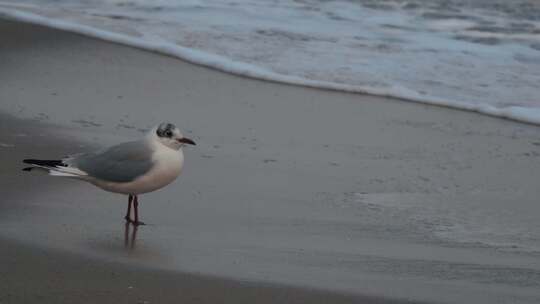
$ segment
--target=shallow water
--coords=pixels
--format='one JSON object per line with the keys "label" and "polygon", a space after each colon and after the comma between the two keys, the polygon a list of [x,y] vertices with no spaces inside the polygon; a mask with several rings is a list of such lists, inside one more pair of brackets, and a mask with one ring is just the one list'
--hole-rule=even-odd
{"label": "shallow water", "polygon": [[[441,104],[540,124],[540,72],[540,6],[537,1],[511,1],[487,0],[465,1],[313,1],[299,1],[283,0],[270,2],[253,0],[231,1],[202,0],[184,1],[165,0],[159,1],[38,1],[26,0],[22,1],[4,1],[3,10],[15,9],[34,13],[49,18],[38,22],[56,26],[51,20],[59,20],[138,38],[137,43],[96,31],[71,26],[76,31],[166,52],[193,61],[227,71],[254,77],[314,86],[392,96],[430,103]],[[25,16],[27,20],[39,20],[32,16]]]}
{"label": "shallow water", "polygon": [[[538,226],[534,213],[538,208],[519,196],[484,198],[488,193],[479,192],[477,201],[469,193],[436,195],[417,189],[401,192],[390,192],[383,188],[400,188],[387,181],[381,184],[369,176],[358,177],[354,165],[353,148],[328,150],[309,154],[309,143],[300,145],[284,155],[277,143],[223,143],[218,147],[210,147],[202,141],[202,148],[186,150],[187,161],[184,175],[175,183],[161,191],[141,196],[140,215],[147,225],[136,227],[124,224],[122,219],[127,203],[127,197],[104,192],[85,183],[20,172],[16,178],[24,178],[24,185],[38,185],[47,180],[47,188],[10,197],[3,205],[0,220],[1,235],[35,244],[107,260],[154,268],[326,289],[330,290],[445,303],[461,303],[468,300],[478,303],[491,303],[495,298],[517,303],[535,303],[540,297],[537,292],[540,285],[540,261],[538,249]],[[264,157],[257,152],[247,153],[254,146],[272,156]],[[333,159],[343,165],[331,165],[321,159]],[[377,161],[367,166],[382,168],[384,162]],[[87,134],[70,130],[68,134],[83,137]],[[92,146],[78,146],[76,150],[92,150]],[[126,140],[122,135],[110,141]]]}

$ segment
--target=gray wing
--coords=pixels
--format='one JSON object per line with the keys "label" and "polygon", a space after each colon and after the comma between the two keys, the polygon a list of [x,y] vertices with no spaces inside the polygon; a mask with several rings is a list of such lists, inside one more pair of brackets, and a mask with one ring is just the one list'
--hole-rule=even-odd
{"label": "gray wing", "polygon": [[100,153],[91,153],[79,155],[70,160],[70,165],[76,167],[85,172],[90,176],[98,179],[113,182],[129,182],[146,173],[153,167],[152,156],[152,150],[146,141],[135,141],[125,143],[111,147]]}

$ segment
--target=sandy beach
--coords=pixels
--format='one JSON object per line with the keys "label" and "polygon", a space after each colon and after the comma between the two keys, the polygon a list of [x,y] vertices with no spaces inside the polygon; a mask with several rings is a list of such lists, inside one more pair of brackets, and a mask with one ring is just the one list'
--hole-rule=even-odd
{"label": "sandy beach", "polygon": [[[0,23],[0,152],[3,168],[0,172],[0,256],[0,303],[132,303],[391,303],[414,302],[445,303],[540,303],[540,228],[538,198],[540,127],[467,112],[366,95],[342,93],[260,81],[227,74],[157,54],[78,35],[2,19]],[[187,150],[184,174],[170,187],[141,197],[141,216],[149,225],[127,231],[122,219],[127,198],[107,193],[84,183],[22,172],[20,159],[31,157],[53,158],[141,137],[151,126],[163,121],[173,121],[199,144]]]}

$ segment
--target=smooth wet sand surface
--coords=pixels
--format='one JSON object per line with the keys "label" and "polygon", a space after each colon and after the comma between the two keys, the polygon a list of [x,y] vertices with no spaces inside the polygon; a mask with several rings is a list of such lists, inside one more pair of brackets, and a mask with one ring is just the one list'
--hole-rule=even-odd
{"label": "smooth wet sand surface", "polygon": [[[374,97],[302,88],[241,78],[185,63],[176,59],[58,31],[3,20],[0,24],[0,110],[13,116],[1,116],[0,151],[4,165],[1,176],[0,235],[11,240],[4,243],[14,250],[5,252],[10,286],[24,283],[24,277],[15,276],[37,250],[48,253],[58,261],[63,254],[71,256],[69,272],[88,259],[96,268],[117,267],[147,276],[147,271],[171,271],[199,273],[256,282],[267,282],[341,292],[374,297],[369,300],[392,298],[457,303],[537,303],[540,299],[540,228],[538,199],[540,128],[465,112]],[[104,192],[84,183],[23,172],[17,160],[28,157],[52,158],[137,138],[146,128],[165,120],[175,122],[199,144],[186,150],[186,168],[178,181],[163,190],[140,197],[142,220],[150,225],[127,231],[122,219],[127,202],[125,197]],[[59,287],[68,276],[55,276],[52,268],[43,268],[43,277],[52,276]],[[90,283],[73,289],[88,287],[85,295],[99,294],[101,286]],[[236,302],[234,294],[224,301]],[[77,278],[84,279],[89,275],[81,272]],[[91,277],[100,282],[102,273]],[[44,293],[49,300],[55,295]]]}

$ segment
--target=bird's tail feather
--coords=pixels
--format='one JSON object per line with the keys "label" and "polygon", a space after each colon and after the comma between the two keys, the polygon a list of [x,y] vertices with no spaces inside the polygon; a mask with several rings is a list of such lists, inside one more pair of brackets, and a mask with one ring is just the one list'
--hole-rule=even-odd
{"label": "bird's tail feather", "polygon": [[87,175],[85,173],[76,168],[69,167],[69,165],[65,163],[61,160],[48,160],[28,159],[24,159],[23,162],[34,166],[21,169],[24,171],[30,171],[34,169],[38,169],[47,171],[51,176],[76,177],[80,177]]}
{"label": "bird's tail feather", "polygon": [[79,177],[81,176],[73,173],[71,173],[61,171],[53,170],[49,170],[49,175],[54,176],[72,177]]}

